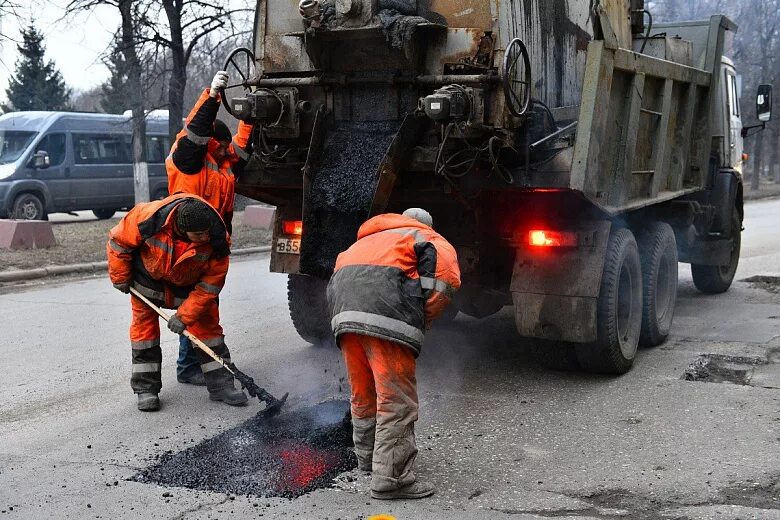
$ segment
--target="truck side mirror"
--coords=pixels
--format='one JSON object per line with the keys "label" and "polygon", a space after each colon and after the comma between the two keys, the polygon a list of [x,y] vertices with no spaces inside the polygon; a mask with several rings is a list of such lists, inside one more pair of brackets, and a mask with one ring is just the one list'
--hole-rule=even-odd
{"label": "truck side mirror", "polygon": [[762,122],[767,122],[771,120],[772,110],[772,85],[766,84],[762,84],[758,86],[756,102],[756,112],[758,120]]}
{"label": "truck side mirror", "polygon": [[32,157],[32,166],[37,169],[47,169],[50,165],[50,158],[47,152],[42,150],[34,153]]}

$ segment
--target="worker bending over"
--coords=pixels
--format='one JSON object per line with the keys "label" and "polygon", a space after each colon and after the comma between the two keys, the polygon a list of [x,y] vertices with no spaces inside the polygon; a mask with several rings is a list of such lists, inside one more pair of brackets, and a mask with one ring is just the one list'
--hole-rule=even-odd
{"label": "worker bending over", "polygon": [[[228,73],[220,70],[214,77],[210,88],[204,90],[186,119],[184,128],[179,133],[166,162],[170,194],[185,193],[196,195],[204,199],[220,213],[227,227],[228,233],[232,233],[232,224],[236,177],[240,175],[251,155],[251,141],[252,125],[240,121],[235,137],[224,122],[216,118],[221,102],[220,91],[228,85]],[[177,368],[177,380],[182,383],[205,385],[196,355],[189,339],[181,335]]]}
{"label": "worker bending over", "polygon": [[[224,283],[229,263],[228,237],[223,219],[208,203],[196,196],[177,194],[162,200],[136,205],[110,232],[107,248],[109,277],[115,288],[127,294],[131,286],[158,306],[177,310],[168,323],[168,329],[180,335],[186,328],[229,363],[230,356],[220,323],[217,299]],[[161,364],[160,331],[157,313],[133,294],[131,298],[132,318],[130,332],[132,355],[131,387],[138,396],[138,409],[144,411],[158,410],[160,406],[158,395],[161,389]],[[233,405],[241,405],[247,402],[247,396],[234,386],[233,376],[217,362],[198,350],[200,366],[211,399]]]}
{"label": "worker bending over", "polygon": [[380,499],[421,498],[434,493],[432,484],[417,481],[413,468],[417,452],[413,425],[418,417],[418,401],[415,370],[425,331],[450,303],[452,295],[460,286],[460,275],[455,249],[433,229],[430,213],[413,207],[402,214],[383,214],[370,219],[360,227],[357,242],[338,256],[333,276],[327,288],[333,329],[344,357],[351,388],[351,406],[354,445],[360,469],[372,472],[371,497]]}

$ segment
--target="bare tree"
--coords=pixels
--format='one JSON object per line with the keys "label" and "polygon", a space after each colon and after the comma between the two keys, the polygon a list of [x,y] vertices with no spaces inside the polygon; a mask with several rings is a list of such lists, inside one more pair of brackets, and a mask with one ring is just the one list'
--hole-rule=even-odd
{"label": "bare tree", "polygon": [[138,0],[70,0],[66,8],[66,12],[71,13],[78,11],[91,11],[101,5],[108,5],[116,7],[121,14],[120,43],[121,51],[124,55],[128,73],[128,86],[132,116],[133,136],[132,140],[133,150],[135,203],[148,202],[150,198],[149,190],[148,167],[146,160],[146,127],[142,81],[142,69],[139,53],[142,39],[140,22],[146,14],[143,4]]}
{"label": "bare tree", "polygon": [[184,114],[184,97],[188,79],[188,65],[197,46],[203,39],[216,32],[226,33],[228,37],[241,32],[249,33],[249,30],[241,30],[245,22],[251,25],[253,9],[245,8],[230,8],[230,3],[225,1],[191,0],[160,0],[168,23],[167,29],[152,21],[156,19],[150,10],[147,26],[152,41],[166,48],[170,54],[171,62],[168,80],[169,133],[172,141],[181,128]]}

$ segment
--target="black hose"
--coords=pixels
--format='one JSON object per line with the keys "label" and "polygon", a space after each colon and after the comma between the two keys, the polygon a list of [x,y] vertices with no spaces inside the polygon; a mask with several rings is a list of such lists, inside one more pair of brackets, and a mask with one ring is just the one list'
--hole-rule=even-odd
{"label": "black hose", "polygon": [[649,10],[645,9],[642,12],[648,16],[648,25],[642,46],[640,50],[640,54],[644,53],[645,47],[649,39],[653,24],[653,20],[652,15]]}

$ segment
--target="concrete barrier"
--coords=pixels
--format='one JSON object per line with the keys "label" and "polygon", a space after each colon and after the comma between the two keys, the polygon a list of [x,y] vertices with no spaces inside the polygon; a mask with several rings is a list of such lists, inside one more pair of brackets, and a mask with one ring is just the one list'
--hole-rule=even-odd
{"label": "concrete barrier", "polygon": [[272,229],[274,221],[275,211],[275,207],[256,205],[250,205],[245,208],[243,218],[243,224],[251,227],[264,229],[268,230]]}
{"label": "concrete barrier", "polygon": [[21,220],[16,220],[0,219],[0,248],[13,250],[46,248],[58,245],[53,234],[51,223],[47,221]]}

